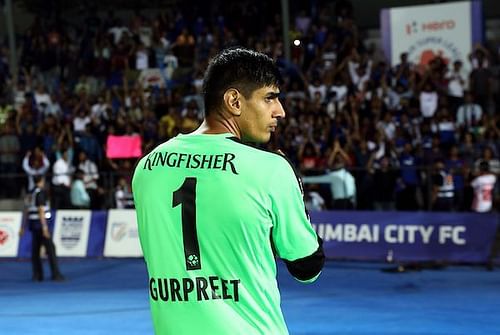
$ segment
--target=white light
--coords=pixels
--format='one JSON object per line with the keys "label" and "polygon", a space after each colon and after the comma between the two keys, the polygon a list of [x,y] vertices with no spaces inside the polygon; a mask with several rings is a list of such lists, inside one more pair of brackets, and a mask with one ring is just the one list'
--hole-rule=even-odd
{"label": "white light", "polygon": [[293,42],[294,45],[298,47],[299,45],[300,47],[301,41],[299,39],[295,39]]}

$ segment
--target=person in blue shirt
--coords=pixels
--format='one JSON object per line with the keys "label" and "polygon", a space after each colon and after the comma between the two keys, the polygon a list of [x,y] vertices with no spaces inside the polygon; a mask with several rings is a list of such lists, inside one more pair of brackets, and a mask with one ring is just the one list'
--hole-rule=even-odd
{"label": "person in blue shirt", "polygon": [[413,211],[419,209],[419,205],[417,201],[417,186],[419,182],[419,179],[417,166],[418,160],[413,153],[413,145],[408,141],[404,146],[403,152],[401,154],[399,159],[400,167],[400,177],[398,180],[398,188],[399,190],[397,200],[397,210],[403,210]]}

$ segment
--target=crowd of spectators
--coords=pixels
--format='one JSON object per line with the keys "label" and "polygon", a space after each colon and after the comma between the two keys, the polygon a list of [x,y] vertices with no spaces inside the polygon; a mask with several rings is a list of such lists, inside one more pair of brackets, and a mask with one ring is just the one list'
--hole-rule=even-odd
{"label": "crowd of spectators", "polygon": [[[104,14],[93,7],[83,11],[79,19],[69,22],[58,17],[36,18],[31,26],[17,38],[19,49],[19,74],[8,73],[8,50],[4,45],[0,51],[0,153],[1,197],[20,197],[23,189],[13,176],[25,172],[26,188],[30,187],[34,175],[45,174],[51,177],[51,194],[56,208],[101,208],[130,206],[130,177],[136,159],[109,159],[106,155],[106,140],[109,135],[141,135],[144,153],[177,134],[193,131],[203,118],[204,109],[201,88],[203,73],[209,58],[222,48],[237,45],[251,47],[276,59],[283,73],[282,102],[287,114],[267,147],[272,150],[281,149],[305,176],[307,205],[313,209],[336,208],[419,210],[424,209],[471,210],[473,188],[471,182],[479,172],[479,164],[487,161],[490,172],[500,173],[500,115],[497,111],[498,86],[492,69],[497,57],[480,44],[475,46],[467,64],[435,55],[426,65],[411,63],[403,53],[399,63],[391,67],[376,47],[367,44],[354,19],[353,8],[349,1],[317,1],[306,7],[292,7],[290,36],[298,41],[291,47],[291,60],[287,61],[284,54],[279,7],[251,1],[239,1],[226,6],[175,5],[159,9],[151,15],[137,11],[118,17],[113,10]],[[447,208],[440,205],[439,197],[451,191],[453,200]],[[318,182],[336,181],[329,188]]]}

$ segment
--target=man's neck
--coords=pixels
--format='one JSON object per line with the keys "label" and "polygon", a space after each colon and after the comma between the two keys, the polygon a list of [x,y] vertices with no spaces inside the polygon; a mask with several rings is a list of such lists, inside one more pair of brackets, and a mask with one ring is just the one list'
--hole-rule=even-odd
{"label": "man's neck", "polygon": [[241,132],[239,127],[235,121],[231,118],[225,118],[217,113],[215,115],[206,117],[201,126],[192,133],[197,134],[217,134],[230,133],[237,137],[237,138],[241,139]]}

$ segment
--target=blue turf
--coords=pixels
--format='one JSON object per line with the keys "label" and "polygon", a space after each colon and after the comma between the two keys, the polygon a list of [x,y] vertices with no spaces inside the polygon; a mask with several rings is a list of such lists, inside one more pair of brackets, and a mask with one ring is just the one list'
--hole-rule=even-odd
{"label": "blue turf", "polygon": [[[427,271],[393,274],[380,272],[381,264],[329,262],[318,282],[311,285],[303,285],[289,278],[283,265],[279,267],[284,313],[292,335],[319,334],[367,335],[397,334],[450,335],[459,334],[500,335],[500,270],[488,272],[478,267],[450,267],[440,271]],[[61,267],[69,280],[63,283],[44,282],[34,283],[30,281],[30,262],[0,261],[0,334],[32,334],[37,335],[58,334],[153,334],[147,300],[147,280],[143,261],[136,259],[67,260],[61,260]]]}

